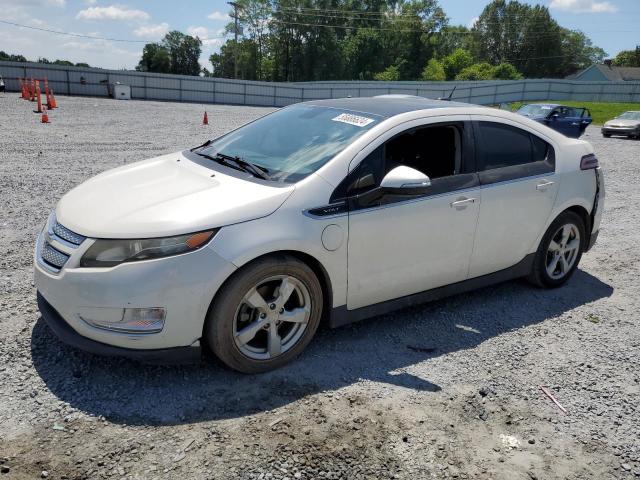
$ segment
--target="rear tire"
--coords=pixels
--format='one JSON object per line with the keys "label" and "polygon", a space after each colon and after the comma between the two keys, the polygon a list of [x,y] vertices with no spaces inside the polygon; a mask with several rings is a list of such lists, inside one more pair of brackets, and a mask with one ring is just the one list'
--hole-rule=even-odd
{"label": "rear tire", "polygon": [[206,320],[204,335],[213,353],[230,368],[248,374],[261,373],[281,367],[299,355],[311,341],[319,325],[323,307],[323,292],[319,280],[309,266],[292,256],[279,254],[263,258],[247,265],[236,272],[219,291],[211,307]]}
{"label": "rear tire", "polygon": [[579,215],[571,211],[565,211],[554,220],[543,237],[535,256],[532,271],[528,278],[531,283],[543,288],[556,288],[567,282],[577,268],[586,244],[586,235],[584,223]]}

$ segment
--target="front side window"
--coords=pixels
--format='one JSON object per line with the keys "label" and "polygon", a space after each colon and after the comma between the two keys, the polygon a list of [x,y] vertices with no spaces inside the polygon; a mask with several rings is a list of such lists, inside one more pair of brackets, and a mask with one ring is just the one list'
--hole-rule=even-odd
{"label": "front side window", "polygon": [[[410,129],[397,135],[381,145],[358,164],[337,188],[332,197],[332,202],[348,197],[354,198],[377,190],[384,176],[393,169],[399,166],[406,166],[422,172],[431,179],[431,187],[427,195],[442,193],[468,187],[477,179],[474,173],[465,173],[468,168],[468,159],[472,153],[469,149],[469,142],[465,141],[467,130],[470,126],[458,121],[454,123],[432,125]],[[380,196],[374,196],[377,203],[402,200],[402,198],[385,198],[382,191]],[[371,200],[370,196],[366,196],[367,202]]]}
{"label": "front side window", "polygon": [[356,139],[384,119],[376,115],[353,112],[334,108],[306,105],[295,105],[277,111],[227,134],[195,152],[212,157],[219,155],[241,159],[256,166],[267,174],[270,180],[292,183],[299,181],[320,168]]}

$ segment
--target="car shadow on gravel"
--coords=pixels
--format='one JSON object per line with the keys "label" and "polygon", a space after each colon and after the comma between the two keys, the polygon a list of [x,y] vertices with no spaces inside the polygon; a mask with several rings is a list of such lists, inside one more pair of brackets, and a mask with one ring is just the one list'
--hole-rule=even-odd
{"label": "car shadow on gravel", "polygon": [[[362,380],[385,383],[422,391],[438,391],[441,387],[424,378],[406,372],[412,366],[448,353],[475,347],[490,338],[548,320],[549,330],[554,328],[553,319],[574,308],[611,295],[612,287],[586,272],[578,270],[570,282],[562,288],[551,290],[536,289],[518,280],[407,309],[334,330],[322,327],[313,342],[300,358],[284,368],[263,375],[247,376],[230,371],[212,359],[199,365],[167,367],[142,365],[128,360],[97,357],[73,350],[59,342],[40,318],[33,328],[31,346],[33,366],[51,392],[60,400],[81,411],[119,423],[146,425],[171,425],[245,416],[285,405],[318,392],[335,390]],[[420,371],[429,371],[423,365]]]}

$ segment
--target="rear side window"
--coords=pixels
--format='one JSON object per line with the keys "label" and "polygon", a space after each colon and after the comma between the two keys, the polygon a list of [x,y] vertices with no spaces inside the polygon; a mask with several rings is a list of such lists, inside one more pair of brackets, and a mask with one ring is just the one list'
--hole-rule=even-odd
{"label": "rear side window", "polygon": [[479,130],[481,147],[480,152],[481,160],[480,164],[481,170],[487,170],[529,163],[532,161],[531,143],[529,133],[511,126],[497,123],[485,122],[479,122]]}
{"label": "rear side window", "polygon": [[494,122],[475,122],[475,132],[477,147],[477,169],[480,175],[480,181],[484,184],[492,183],[548,173],[555,171],[555,159],[553,147],[548,143],[535,135],[516,127]]}
{"label": "rear side window", "polygon": [[532,162],[544,161],[548,159],[550,153],[551,147],[548,143],[538,137],[534,135],[530,135],[531,140],[532,144]]}

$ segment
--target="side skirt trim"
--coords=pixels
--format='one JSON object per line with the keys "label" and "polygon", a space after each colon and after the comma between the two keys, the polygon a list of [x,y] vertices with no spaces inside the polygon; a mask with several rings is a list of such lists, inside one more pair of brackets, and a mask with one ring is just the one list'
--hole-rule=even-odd
{"label": "side skirt trim", "polygon": [[531,253],[515,265],[504,270],[429,290],[348,311],[346,305],[333,308],[330,313],[329,322],[330,327],[334,328],[391,312],[400,309],[432,301],[458,294],[474,290],[491,285],[500,283],[526,276],[532,271],[535,253]]}

